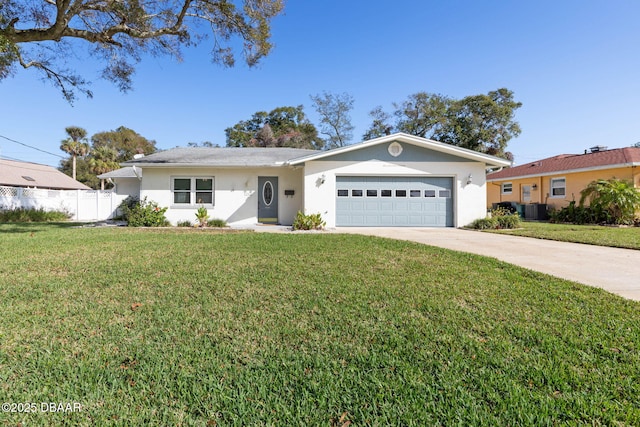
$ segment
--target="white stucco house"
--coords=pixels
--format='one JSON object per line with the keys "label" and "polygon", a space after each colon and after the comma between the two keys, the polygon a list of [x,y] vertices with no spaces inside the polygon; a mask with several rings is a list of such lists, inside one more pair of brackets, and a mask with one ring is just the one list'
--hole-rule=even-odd
{"label": "white stucco house", "polygon": [[[231,225],[276,224],[291,225],[298,211],[321,214],[328,227],[353,226],[390,226],[460,227],[486,215],[486,168],[511,166],[508,160],[414,136],[398,133],[327,151],[320,151],[285,148],[176,148],[122,163],[131,173],[126,174],[127,186],[139,182],[138,195],[168,208],[166,216],[174,224],[182,220],[194,221],[197,207],[203,206],[208,209],[210,217],[224,219]],[[118,176],[111,176],[113,180],[118,184]]]}

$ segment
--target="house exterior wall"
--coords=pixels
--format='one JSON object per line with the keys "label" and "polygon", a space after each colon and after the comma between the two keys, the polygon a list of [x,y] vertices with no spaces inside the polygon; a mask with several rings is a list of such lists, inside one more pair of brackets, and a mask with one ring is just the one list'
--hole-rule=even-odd
{"label": "house exterior wall", "polygon": [[[363,176],[406,177],[415,176],[452,177],[454,182],[454,226],[459,227],[469,224],[474,220],[486,216],[486,196],[485,167],[483,163],[470,161],[452,162],[412,162],[400,163],[372,160],[362,162],[356,161],[329,161],[317,160],[304,163],[304,209],[306,214],[320,213],[326,222],[328,227],[335,227],[336,215],[336,176]],[[472,174],[472,184],[467,184],[468,176]]]}
{"label": "house exterior wall", "polygon": [[[291,225],[297,212],[303,208],[303,174],[301,168],[278,167],[276,168],[235,168],[231,169],[213,168],[144,168],[143,178],[140,189],[140,197],[157,202],[160,207],[169,207],[165,215],[174,226],[180,221],[187,221],[195,222],[196,209],[202,205],[197,204],[186,206],[173,204],[172,177],[214,177],[214,207],[207,206],[209,217],[213,219],[224,219],[229,225],[252,225],[257,223],[258,205],[258,176],[278,176],[278,215],[279,223],[286,225]],[[284,196],[284,190],[294,190],[294,196]]]}
{"label": "house exterior wall", "polygon": [[[640,188],[640,168],[636,167],[623,167],[625,168],[604,169],[579,172],[556,173],[543,176],[533,176],[525,178],[504,179],[497,181],[487,182],[487,207],[491,207],[494,203],[510,201],[524,204],[522,187],[536,185],[536,189],[531,189],[531,199],[529,203],[545,203],[551,208],[558,209],[568,206],[572,200],[579,202],[581,196],[580,192],[592,181],[600,179],[622,179],[634,182],[636,188]],[[565,178],[566,190],[564,196],[552,196],[551,189],[551,181],[555,178]],[[501,194],[502,183],[512,183],[512,194]]]}
{"label": "house exterior wall", "polygon": [[119,195],[139,197],[140,195],[140,180],[137,178],[113,178],[115,185],[114,192]]}

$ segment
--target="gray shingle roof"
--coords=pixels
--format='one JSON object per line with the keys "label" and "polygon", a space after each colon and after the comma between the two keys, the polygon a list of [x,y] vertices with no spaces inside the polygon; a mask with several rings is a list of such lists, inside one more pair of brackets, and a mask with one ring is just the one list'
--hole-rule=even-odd
{"label": "gray shingle roof", "polygon": [[26,187],[48,189],[77,189],[90,190],[89,187],[75,180],[54,168],[49,166],[33,163],[0,159],[0,185],[19,187]]}
{"label": "gray shingle roof", "polygon": [[233,147],[219,148],[197,147],[189,147],[187,148],[176,148],[156,153],[137,159],[124,162],[121,166],[130,166],[134,165],[142,167],[149,166],[201,166],[224,167],[267,167],[280,166],[290,160],[316,153],[316,150],[311,150],[291,148],[259,148],[249,147],[239,148]]}
{"label": "gray shingle roof", "polygon": [[329,158],[332,156],[364,148],[396,141],[413,144],[417,146],[463,158],[484,163],[488,166],[509,166],[512,162],[502,158],[436,141],[404,133],[397,133],[388,135],[345,146],[325,151],[314,151],[309,155],[302,158],[292,159],[291,164],[294,165],[304,163],[311,160],[316,160]]}
{"label": "gray shingle roof", "polygon": [[111,171],[97,176],[99,179],[116,178],[137,178],[143,174],[141,170],[134,171],[133,165],[129,167],[126,167]]}

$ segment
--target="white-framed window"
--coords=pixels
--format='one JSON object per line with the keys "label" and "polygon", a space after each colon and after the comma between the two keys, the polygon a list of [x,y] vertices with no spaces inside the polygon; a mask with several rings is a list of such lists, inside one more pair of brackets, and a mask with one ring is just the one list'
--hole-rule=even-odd
{"label": "white-framed window", "polygon": [[200,205],[205,205],[214,206],[214,177],[172,177],[171,180],[174,205],[183,205],[187,206]]}
{"label": "white-framed window", "polygon": [[565,197],[566,193],[566,180],[563,176],[562,178],[551,178],[550,185],[551,197]]}
{"label": "white-framed window", "polygon": [[506,182],[501,184],[501,193],[504,194],[512,194],[513,190],[513,186],[511,182]]}

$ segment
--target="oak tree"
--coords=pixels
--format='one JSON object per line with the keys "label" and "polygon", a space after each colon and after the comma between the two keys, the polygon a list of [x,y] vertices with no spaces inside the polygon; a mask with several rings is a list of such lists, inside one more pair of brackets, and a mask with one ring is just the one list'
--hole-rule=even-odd
{"label": "oak tree", "polygon": [[270,32],[271,20],[283,10],[284,0],[246,0],[234,2],[227,0],[1,0],[0,5],[0,80],[15,73],[18,66],[39,71],[58,88],[70,103],[74,100],[77,92],[92,96],[86,80],[74,71],[68,58],[81,57],[80,48],[87,46],[89,55],[104,63],[102,77],[114,83],[122,91],[130,90],[135,66],[145,55],[168,55],[180,60],[182,48],[197,44],[205,39],[211,40],[212,61],[233,67],[237,54],[231,46],[241,45],[242,56],[250,67],[271,51]]}
{"label": "oak tree", "polygon": [[[411,95],[401,103],[394,103],[393,115],[387,113],[379,106],[370,113],[373,121],[363,138],[370,139],[394,132],[402,132],[501,157],[512,158],[512,154],[506,151],[507,143],[522,132],[515,118],[515,111],[523,105],[515,100],[513,92],[504,88],[484,94],[468,96],[458,100],[443,95],[421,92]],[[391,117],[395,117],[395,123],[391,123]]]}
{"label": "oak tree", "polygon": [[368,140],[384,136],[389,135],[393,132],[394,126],[390,123],[391,115],[383,110],[382,106],[377,106],[368,114],[372,119],[372,123],[367,131],[362,136],[363,140]]}
{"label": "oak tree", "polygon": [[96,133],[91,138],[93,151],[102,147],[108,147],[116,152],[116,156],[114,161],[119,163],[130,160],[137,154],[150,154],[156,151],[155,141],[149,140],[131,129],[121,126],[114,130]]}
{"label": "oak tree", "polygon": [[243,120],[225,130],[228,147],[287,147],[311,149],[322,149],[324,144],[315,127],[307,118],[303,110],[303,105],[296,106],[279,107],[267,113],[263,111],[257,112],[248,120]]}
{"label": "oak tree", "polygon": [[522,103],[515,101],[513,92],[502,88],[495,91],[491,91],[487,94],[468,96],[458,101],[454,101],[450,107],[443,125],[434,132],[433,138],[439,141],[492,155],[513,159],[512,154],[506,151],[508,142],[522,132],[519,123],[514,120],[515,111],[522,106]]}

